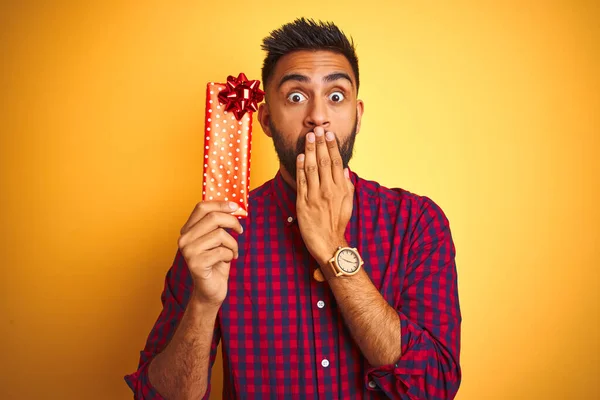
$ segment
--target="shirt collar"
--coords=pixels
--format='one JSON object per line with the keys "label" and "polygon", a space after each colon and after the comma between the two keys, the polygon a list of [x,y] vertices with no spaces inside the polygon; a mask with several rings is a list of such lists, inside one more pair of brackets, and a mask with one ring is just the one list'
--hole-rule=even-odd
{"label": "shirt collar", "polygon": [[[272,182],[272,191],[277,203],[285,218],[285,226],[293,225],[296,221],[296,191],[284,179],[279,169]],[[350,178],[356,189],[356,187],[358,180],[358,176],[348,167],[350,174]]]}

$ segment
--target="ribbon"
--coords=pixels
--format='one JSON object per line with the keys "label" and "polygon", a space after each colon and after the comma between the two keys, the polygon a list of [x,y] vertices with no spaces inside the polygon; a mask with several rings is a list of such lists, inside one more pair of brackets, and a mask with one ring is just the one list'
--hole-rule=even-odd
{"label": "ribbon", "polygon": [[226,88],[218,93],[218,98],[221,103],[225,105],[226,111],[233,112],[237,120],[240,120],[246,112],[254,112],[258,110],[258,105],[263,99],[265,93],[259,88],[260,84],[260,80],[248,80],[244,73],[240,73],[236,79],[230,75],[227,79]]}

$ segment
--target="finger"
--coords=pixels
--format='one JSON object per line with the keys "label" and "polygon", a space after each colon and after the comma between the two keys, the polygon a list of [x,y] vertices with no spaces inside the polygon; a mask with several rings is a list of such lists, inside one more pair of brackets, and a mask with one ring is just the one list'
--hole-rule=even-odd
{"label": "finger", "polygon": [[230,249],[233,253],[236,259],[239,253],[237,241],[227,232],[224,229],[220,228],[199,237],[187,244],[184,248],[185,252],[189,255],[194,256],[198,254],[221,246]]}
{"label": "finger", "polygon": [[222,212],[215,211],[208,214],[198,221],[182,235],[180,236],[178,246],[182,248],[189,243],[200,237],[219,228],[227,228],[232,229],[240,234],[244,231],[238,218],[230,214],[226,214]]}
{"label": "finger", "polygon": [[180,234],[184,234],[187,231],[207,214],[214,211],[220,211],[226,213],[230,213],[234,211],[239,207],[236,203],[232,202],[220,201],[202,201],[197,204],[190,216],[180,231]]}
{"label": "finger", "polygon": [[297,199],[305,199],[307,194],[307,181],[304,168],[305,157],[304,153],[297,156],[296,171],[296,181]]}
{"label": "finger", "polygon": [[304,167],[307,183],[307,190],[309,195],[312,192],[317,192],[319,188],[319,179],[318,168],[316,158],[315,140],[315,136],[314,132],[308,132],[305,147],[305,154]]}
{"label": "finger", "polygon": [[333,132],[326,132],[325,137],[330,159],[331,159],[331,171],[334,183],[339,185],[345,181],[344,173],[343,162],[335,135]]}
{"label": "finger", "polygon": [[224,247],[219,247],[197,254],[189,258],[188,265],[189,268],[197,273],[201,270],[210,268],[221,262],[230,263],[233,258],[233,253],[231,250]]}
{"label": "finger", "polygon": [[315,143],[316,145],[316,157],[318,168],[319,178],[320,182],[320,186],[327,188],[332,186],[333,182],[331,167],[331,160],[329,155],[328,146],[325,139],[325,133],[323,128],[319,126],[320,127],[316,127],[314,131],[316,139]]}

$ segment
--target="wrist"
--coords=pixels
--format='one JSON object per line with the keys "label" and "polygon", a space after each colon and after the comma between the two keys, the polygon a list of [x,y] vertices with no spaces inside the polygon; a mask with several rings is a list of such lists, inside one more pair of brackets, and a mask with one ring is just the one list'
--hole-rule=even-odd
{"label": "wrist", "polygon": [[324,246],[322,250],[318,253],[316,259],[320,266],[323,271],[327,270],[331,270],[331,266],[329,262],[335,254],[339,247],[349,247],[349,245],[345,239],[338,239],[340,240],[331,241],[329,245]]}
{"label": "wrist", "polygon": [[191,312],[197,314],[204,315],[208,315],[212,314],[216,315],[221,308],[222,302],[209,302],[205,300],[194,290],[191,295],[188,304],[187,308]]}
{"label": "wrist", "polygon": [[349,247],[349,245],[345,239],[339,239],[341,240],[329,242],[332,244],[323,248],[325,249],[320,253],[321,255],[317,260],[319,264],[322,276],[328,282],[332,279],[336,279],[336,273],[335,268],[331,265],[330,261],[335,255],[338,249],[344,247]]}

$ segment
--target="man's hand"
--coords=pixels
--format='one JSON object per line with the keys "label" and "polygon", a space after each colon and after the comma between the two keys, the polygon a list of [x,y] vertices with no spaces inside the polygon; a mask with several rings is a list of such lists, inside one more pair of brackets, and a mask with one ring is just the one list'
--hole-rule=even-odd
{"label": "man's hand", "polygon": [[178,240],[178,246],[186,262],[194,283],[194,295],[201,303],[220,307],[226,296],[227,292],[228,279],[231,260],[238,257],[238,245],[236,241],[224,228],[231,228],[241,234],[243,230],[239,220],[230,213],[237,209],[238,204],[219,201],[206,201],[198,203],[188,220],[181,229],[181,235]]}
{"label": "man's hand", "polygon": [[332,132],[325,133],[323,127],[318,127],[312,132],[308,133],[305,148],[305,154],[300,154],[297,159],[297,202],[296,207],[298,223],[304,242],[312,256],[323,266],[333,255],[338,246],[347,245],[344,235],[348,223],[352,215],[354,187],[347,175],[348,171],[343,169],[343,164],[335,136]]}

